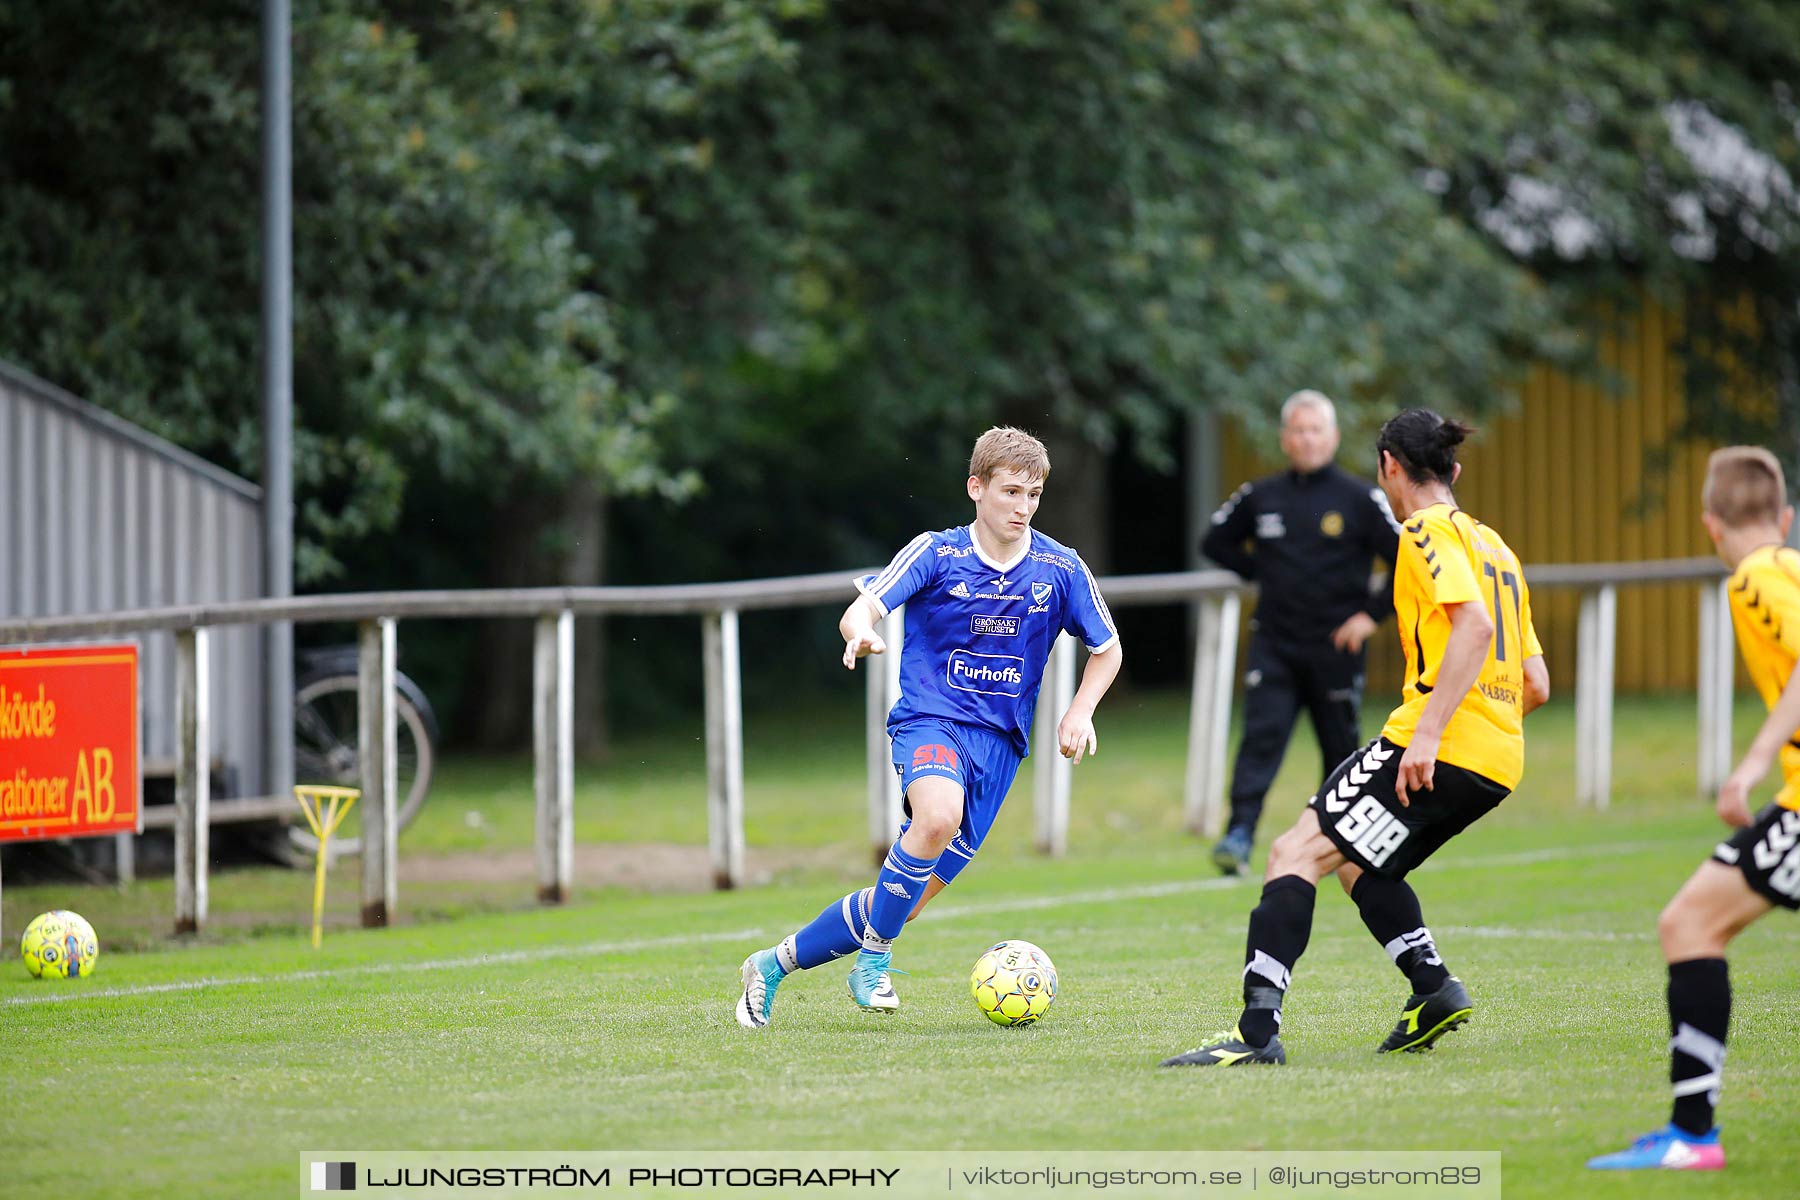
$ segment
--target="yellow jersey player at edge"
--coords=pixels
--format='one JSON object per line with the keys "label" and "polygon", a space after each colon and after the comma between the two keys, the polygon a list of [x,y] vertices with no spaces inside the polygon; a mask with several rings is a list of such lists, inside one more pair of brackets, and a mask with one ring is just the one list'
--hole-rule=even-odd
{"label": "yellow jersey player at edge", "polygon": [[1236,1028],[1200,1048],[1163,1061],[1164,1067],[1285,1063],[1279,1032],[1284,995],[1310,937],[1317,883],[1333,872],[1358,907],[1362,920],[1410,982],[1412,994],[1379,1051],[1424,1050],[1472,1015],[1470,995],[1443,963],[1406,874],[1509,795],[1523,772],[1522,717],[1548,698],[1548,676],[1531,619],[1530,596],[1517,558],[1497,533],[1458,508],[1451,490],[1460,473],[1454,450],[1472,430],[1427,410],[1410,408],[1386,422],[1378,438],[1378,480],[1396,514],[1405,514],[1395,571],[1395,607],[1407,665],[1402,703],[1390,715],[1378,738],[1340,763],[1293,825],[1271,848],[1260,902],[1250,915],[1243,979],[1244,1008]]}
{"label": "yellow jersey player at edge", "polygon": [[[1673,1102],[1670,1122],[1621,1151],[1588,1161],[1595,1169],[1721,1169],[1726,1161],[1714,1117],[1720,1094],[1732,998],[1725,949],[1738,934],[1776,906],[1800,911],[1800,681],[1794,665],[1800,654],[1800,554],[1784,545],[1793,517],[1779,460],[1766,449],[1739,445],[1712,453],[1702,494],[1702,519],[1720,558],[1731,571],[1727,591],[1736,637],[1749,675],[1770,711],[1744,756],[1720,788],[1715,809],[1722,820],[1737,830],[1688,879],[1660,915],[1657,929],[1668,970],[1667,996]],[[1773,802],[1751,817],[1747,795],[1778,761],[1784,781]]]}

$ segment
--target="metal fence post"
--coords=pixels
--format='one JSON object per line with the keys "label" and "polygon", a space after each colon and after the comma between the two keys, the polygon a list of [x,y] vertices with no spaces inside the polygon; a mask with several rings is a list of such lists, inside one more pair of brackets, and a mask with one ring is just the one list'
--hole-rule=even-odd
{"label": "metal fence post", "polygon": [[1698,721],[1697,790],[1703,798],[1713,797],[1730,772],[1732,751],[1734,636],[1727,593],[1728,579],[1702,585],[1699,596],[1698,663]]}
{"label": "metal fence post", "polygon": [[1577,743],[1576,748],[1578,802],[1603,810],[1609,807],[1612,768],[1613,688],[1616,648],[1617,586],[1608,584],[1582,592],[1578,621],[1576,704]]}
{"label": "metal fence post", "polygon": [[[136,882],[136,859],[135,852],[137,835],[134,831],[115,835],[112,840],[114,852],[114,872],[116,881],[122,886]],[[139,747],[143,746],[143,676],[139,675],[136,695],[132,698],[139,711],[137,735]],[[136,802],[140,817],[139,825],[141,829],[143,802],[142,774],[140,765],[139,786]],[[107,481],[103,486],[109,489],[114,485],[110,476],[102,476]],[[109,507],[110,502],[104,499],[101,503],[103,508]],[[135,639],[138,643],[142,654],[142,639]]]}
{"label": "metal fence post", "polygon": [[1591,802],[1592,792],[1593,759],[1589,746],[1593,739],[1593,683],[1596,664],[1595,641],[1596,610],[1591,589],[1582,589],[1578,603],[1576,639],[1575,718],[1575,737],[1576,797],[1578,805],[1585,806]]}
{"label": "metal fence post", "polygon": [[1226,795],[1228,784],[1228,742],[1236,668],[1236,658],[1241,620],[1242,596],[1235,591],[1224,596],[1219,608],[1218,669],[1215,673],[1208,750],[1213,767],[1206,777],[1209,834],[1219,832],[1227,815]]}
{"label": "metal fence post", "polygon": [[903,812],[898,775],[893,768],[889,741],[886,731],[886,719],[898,692],[898,666],[904,634],[904,605],[891,612],[876,628],[888,646],[882,658],[865,658],[861,665],[865,681],[865,736],[869,848],[874,862],[878,867],[884,860],[897,834]]}
{"label": "metal fence post", "polygon": [[1596,684],[1595,749],[1594,799],[1597,809],[1604,810],[1610,807],[1613,755],[1617,627],[1617,585],[1607,584],[1599,589],[1597,626],[1598,678]]}
{"label": "metal fence post", "polygon": [[210,678],[209,629],[193,628],[176,632],[177,744],[175,848],[176,933],[195,933],[207,918],[210,817]]}
{"label": "metal fence post", "polygon": [[725,889],[740,887],[745,881],[745,841],[743,819],[742,710],[737,610],[728,609],[703,616],[703,650],[706,706],[709,836],[715,887]]}
{"label": "metal fence post", "polygon": [[1183,795],[1183,826],[1191,833],[1204,836],[1207,824],[1205,772],[1209,741],[1210,703],[1215,690],[1212,685],[1211,674],[1216,668],[1216,642],[1217,598],[1205,595],[1196,604],[1194,659],[1190,699],[1190,711]]}
{"label": "metal fence post", "polygon": [[1069,634],[1063,633],[1056,638],[1047,664],[1046,695],[1040,694],[1035,721],[1034,753],[1038,760],[1034,772],[1034,808],[1036,848],[1042,853],[1059,858],[1066,852],[1073,764],[1061,755],[1057,732],[1060,719],[1071,703],[1075,692],[1076,642]]}
{"label": "metal fence post", "polygon": [[114,836],[115,874],[118,884],[129,884],[136,881],[135,851],[136,835],[131,833],[125,833]]}
{"label": "metal fence post", "polygon": [[1226,756],[1241,605],[1241,596],[1235,591],[1201,598],[1197,628],[1184,797],[1184,826],[1195,835],[1216,836],[1224,818],[1224,795],[1227,781]]}
{"label": "metal fence post", "polygon": [[560,904],[569,898],[572,880],[573,844],[572,821],[573,757],[573,612],[566,610],[537,618],[534,648],[534,722],[537,897],[541,903]]}
{"label": "metal fence post", "polygon": [[359,735],[362,880],[361,925],[366,928],[386,926],[397,908],[396,834],[397,744],[395,693],[396,657],[396,624],[394,618],[380,617],[359,623]]}

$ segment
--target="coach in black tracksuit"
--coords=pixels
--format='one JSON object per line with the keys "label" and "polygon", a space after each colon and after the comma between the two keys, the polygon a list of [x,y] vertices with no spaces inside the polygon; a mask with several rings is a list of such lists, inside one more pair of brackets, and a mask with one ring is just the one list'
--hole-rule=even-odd
{"label": "coach in black tracksuit", "polygon": [[1320,745],[1325,775],[1361,745],[1359,714],[1365,663],[1364,643],[1377,624],[1393,612],[1392,585],[1370,590],[1373,560],[1394,563],[1400,530],[1380,489],[1334,465],[1338,434],[1332,401],[1316,391],[1301,391],[1283,404],[1281,444],[1291,468],[1240,487],[1213,516],[1200,550],[1209,558],[1260,586],[1248,654],[1244,730],[1232,777],[1230,823],[1212,857],[1221,870],[1231,875],[1246,868],[1265,796],[1278,770],[1301,706],[1308,710]]}

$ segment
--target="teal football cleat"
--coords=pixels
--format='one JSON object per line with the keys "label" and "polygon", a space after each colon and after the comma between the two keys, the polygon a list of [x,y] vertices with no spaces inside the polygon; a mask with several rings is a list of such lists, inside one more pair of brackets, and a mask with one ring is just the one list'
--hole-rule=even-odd
{"label": "teal football cleat", "polygon": [[853,1001],[865,1011],[888,1014],[898,1011],[899,1001],[888,975],[891,969],[891,951],[872,952],[865,949],[859,951],[848,978],[848,988]]}
{"label": "teal football cleat", "polygon": [[[892,1012],[899,1008],[899,998],[893,984],[889,973],[883,972],[880,977],[876,988],[871,997],[870,1008],[877,1011]],[[897,973],[906,974],[898,969],[890,969]]]}
{"label": "teal football cleat", "polygon": [[1726,1163],[1718,1127],[1703,1135],[1695,1135],[1671,1124],[1638,1138],[1628,1149],[1590,1159],[1586,1165],[1597,1170],[1667,1169],[1676,1170],[1720,1170]]}
{"label": "teal football cleat", "polygon": [[753,954],[743,961],[741,969],[742,992],[736,1006],[735,1015],[739,1025],[748,1029],[763,1028],[769,1024],[776,991],[786,973],[774,949],[764,949]]}

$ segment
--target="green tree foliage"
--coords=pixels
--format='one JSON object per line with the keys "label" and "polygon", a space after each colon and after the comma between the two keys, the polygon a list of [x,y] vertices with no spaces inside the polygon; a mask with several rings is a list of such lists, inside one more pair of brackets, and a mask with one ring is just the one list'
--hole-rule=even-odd
{"label": "green tree foliage", "polygon": [[[794,448],[754,401],[796,393],[864,431],[854,453],[927,429],[1025,412],[1108,446],[1123,428],[1154,458],[1181,412],[1206,403],[1254,418],[1301,383],[1350,399],[1479,407],[1529,357],[1565,352],[1570,304],[1610,267],[1756,305],[1755,322],[1693,327],[1697,340],[1754,328],[1731,360],[1765,378],[1792,377],[1793,176],[1705,170],[1689,144],[1731,136],[1779,168],[1795,164],[1792,12],[1771,0],[1719,9],[1562,3],[1409,5],[1356,0],[1324,10],[1297,0],[1197,7],[1186,0],[845,0],[547,0],[529,5],[303,0],[295,10],[297,377],[307,579],[326,578],[333,550],[391,528],[413,475],[466,484],[473,499],[591,479],[603,492],[685,491],[681,467]],[[1,352],[183,442],[256,473],[257,6],[218,0],[175,19],[141,0],[108,0],[79,27],[44,6],[0,4]],[[1578,254],[1556,252],[1571,220],[1592,230]]]}
{"label": "green tree foliage", "polygon": [[[586,476],[620,490],[678,486],[653,442],[663,407],[619,386],[617,329],[603,297],[587,285],[589,258],[556,212],[513,181],[523,145],[555,129],[521,105],[471,104],[422,61],[418,37],[350,3],[299,4],[294,16],[295,462],[303,584],[330,579],[337,553],[391,529],[416,472],[492,499],[523,483],[556,487]],[[0,353],[251,477],[259,474],[259,5],[215,2],[173,19],[163,5],[115,0],[77,23],[50,6],[0,5],[0,274]]]}
{"label": "green tree foliage", "polygon": [[1679,314],[1689,403],[1685,435],[1774,443],[1791,459],[1800,448],[1800,102],[1800,9],[1786,0],[1754,0],[1722,6],[1553,0],[1504,6],[1470,1],[1418,7],[1417,25],[1425,44],[1483,100],[1440,177],[1450,210],[1492,233],[1555,287],[1635,305],[1647,292]]}
{"label": "green tree foliage", "polygon": [[[1457,138],[1459,110],[1477,102],[1419,43],[1403,10],[1380,4],[1340,5],[1323,25],[1317,6],[1298,2],[1197,8],[1182,2],[1069,3],[867,3],[847,5],[804,46],[809,103],[789,154],[810,157],[821,177],[814,213],[816,291],[830,300],[846,339],[864,352],[870,394],[940,414],[992,411],[1023,401],[1101,441],[1130,425],[1146,449],[1167,444],[1171,416],[1206,403],[1256,419],[1297,386],[1319,386],[1351,400],[1481,403],[1525,350],[1535,348],[1549,310],[1530,275],[1417,183],[1419,170]],[[830,134],[844,113],[859,114],[856,129]]]}
{"label": "green tree foliage", "polygon": [[[1289,390],[1316,386],[1367,412],[1413,403],[1480,411],[1532,360],[1576,358],[1598,297],[1679,303],[1698,395],[1749,391],[1749,406],[1696,405],[1696,423],[1755,437],[1800,434],[1800,281],[1793,4],[1774,0],[1705,7],[1648,0],[1196,3],[1187,0],[594,0],[296,0],[294,11],[297,467],[305,582],[540,582],[571,577],[575,532],[612,529],[607,556],[632,580],[759,574],[870,560],[954,503],[957,460],[987,422],[1021,420],[1070,445],[1171,465],[1183,415],[1209,405],[1262,425]],[[258,472],[258,5],[246,0],[183,6],[97,0],[79,24],[53,6],[0,2],[0,353],[251,476]]]}

